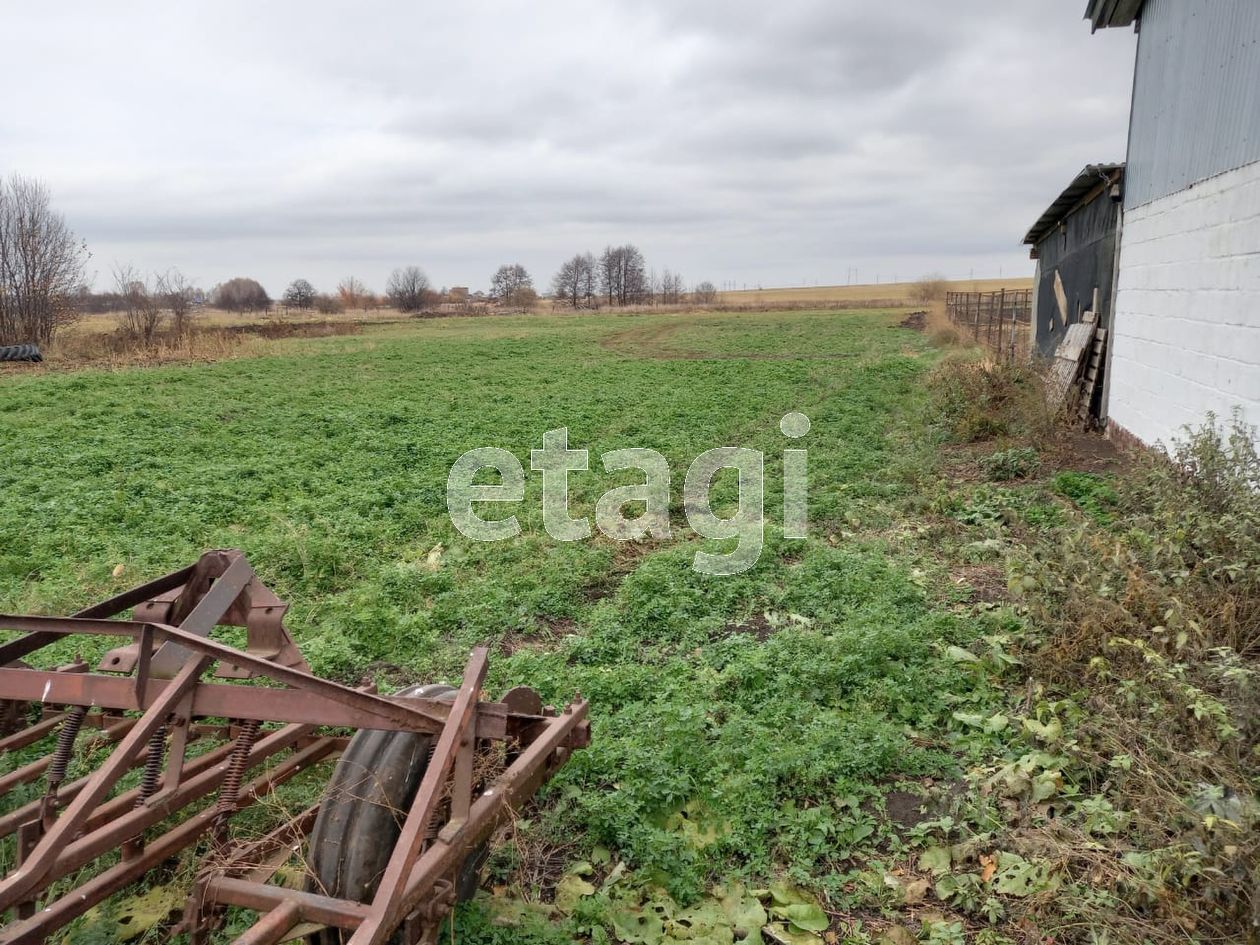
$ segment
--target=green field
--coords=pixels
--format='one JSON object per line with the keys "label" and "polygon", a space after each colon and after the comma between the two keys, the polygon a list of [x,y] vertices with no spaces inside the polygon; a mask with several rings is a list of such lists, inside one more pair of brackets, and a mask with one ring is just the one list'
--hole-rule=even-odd
{"label": "green field", "polygon": [[[1177,813],[1131,820],[1126,784],[1172,784],[1116,731],[1136,730],[1175,694],[1168,679],[1194,679],[1187,737],[1234,759],[1251,703],[1232,695],[1241,670],[1218,655],[1170,676],[1155,659],[1122,665],[1097,627],[1083,642],[1076,628],[1102,614],[1116,632],[1162,640],[1134,604],[1111,604],[1117,586],[1141,578],[1181,608],[1186,594],[1180,544],[1198,495],[1155,475],[1117,493],[1124,480],[1072,471],[1072,458],[1040,456],[1037,428],[1002,413],[1030,400],[1027,373],[962,370],[927,384],[943,353],[888,312],[833,312],[449,319],[380,326],[362,335],[289,341],[275,354],[200,365],[5,377],[0,396],[0,611],[65,613],[192,560],[207,547],[239,547],[291,608],[287,623],[316,672],[351,683],[371,676],[385,691],[418,681],[455,681],[473,645],[491,646],[490,694],[527,683],[558,704],[579,692],[590,701],[594,736],[500,839],[485,871],[485,893],[458,914],[463,942],[729,943],[768,920],[800,945],[846,941],[1027,942],[1025,915],[1081,942],[1098,921],[1113,924],[1117,941],[1140,941],[1151,915],[1169,924],[1216,921],[1217,899],[1158,889],[1192,889],[1218,860],[1168,860],[1185,846]],[[672,465],[671,540],[634,544],[599,537],[562,544],[543,532],[539,474],[527,473],[526,500],[513,508],[523,531],[509,542],[472,542],[453,529],[446,511],[446,474],[463,451],[487,445],[511,450],[527,469],[545,431],[561,427],[591,455],[591,471],[571,474],[572,514],[589,516],[603,491],[641,479],[639,472],[604,473],[599,454],[628,446],[657,449]],[[702,576],[691,567],[696,550],[729,551],[690,532],[680,494],[683,473],[696,454],[721,445],[763,450],[767,473],[765,547],[755,567],[734,577]],[[809,448],[809,538],[782,535],[782,450]],[[74,926],[67,940],[86,943],[116,938],[110,908]],[[1234,770],[1197,765],[1182,777],[1246,791]],[[778,422],[790,410],[808,414],[813,426],[804,440],[787,440]],[[1092,549],[1123,534],[1132,547],[1099,569]],[[733,470],[713,490],[720,515],[734,509]],[[1086,703],[1126,719],[1092,728]],[[1020,661],[1026,655],[1058,688],[1035,685]],[[1210,851],[1255,850],[1223,841],[1216,822]],[[290,804],[306,804],[320,782],[314,774]],[[1047,627],[1067,642],[1041,657]],[[50,647],[45,661],[65,662],[75,653]],[[1232,520],[1207,511],[1193,527]],[[1214,531],[1201,547],[1226,547]]]}
{"label": "green field", "polygon": [[[763,881],[785,872],[838,896],[849,858],[835,838],[861,843],[882,828],[881,799],[899,780],[958,773],[958,761],[933,736],[959,700],[983,700],[983,685],[942,656],[945,644],[969,642],[981,628],[930,604],[915,564],[878,533],[895,522],[891,502],[908,491],[915,469],[926,344],[883,313],[833,313],[682,318],[531,318],[429,322],[363,337],[296,343],[292,355],[187,367],[12,379],[1,386],[0,610],[62,613],[188,561],[208,547],[241,547],[292,609],[288,622],[316,671],[346,681],[373,674],[384,684],[452,678],[475,643],[494,646],[493,686],[530,683],[558,702],[578,691],[591,700],[595,741],[555,781],[536,841],[585,860],[597,846],[686,902],[720,879]],[[593,471],[571,477],[574,514],[589,514],[599,493],[637,476],[604,473],[595,458],[605,450],[642,445],[664,453],[674,470],[675,538],[644,547],[601,538],[562,544],[541,529],[538,476],[531,473],[517,540],[473,543],[452,529],[445,508],[446,473],[460,453],[475,446],[504,446],[528,464],[544,430],[567,425],[571,447],[591,450]],[[737,577],[705,577],[689,566],[698,542],[681,516],[681,474],[696,453],[725,444],[759,448],[767,453],[767,543],[758,566]],[[788,444],[810,449],[811,538],[787,541],[781,537],[781,450]],[[787,441],[778,420],[794,409],[813,420],[805,441]]]}

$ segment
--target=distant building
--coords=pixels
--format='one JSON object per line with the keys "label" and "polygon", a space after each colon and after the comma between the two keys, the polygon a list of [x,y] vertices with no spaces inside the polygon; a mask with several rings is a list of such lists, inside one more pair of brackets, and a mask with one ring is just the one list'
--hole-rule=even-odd
{"label": "distant building", "polygon": [[1030,255],[1037,263],[1034,280],[1033,305],[1033,335],[1035,352],[1042,356],[1052,356],[1067,326],[1078,322],[1085,311],[1093,310],[1095,292],[1098,297],[1100,325],[1109,328],[1124,168],[1122,164],[1087,165],[1048,208],[1024,237],[1024,243],[1031,246]]}
{"label": "distant building", "polygon": [[449,289],[447,295],[449,301],[455,303],[468,301],[470,297],[470,291],[468,287],[460,286],[454,286]]}
{"label": "distant building", "polygon": [[[1094,29],[1135,26],[1139,34],[1112,299],[1101,317],[1111,326],[1103,406],[1110,427],[1149,444],[1178,437],[1183,427],[1201,425],[1209,411],[1224,419],[1237,407],[1248,424],[1260,424],[1260,0],[1089,0],[1086,15]],[[1069,242],[1074,228],[1070,212],[1063,220]],[[1102,272],[1102,245],[1093,255]]]}

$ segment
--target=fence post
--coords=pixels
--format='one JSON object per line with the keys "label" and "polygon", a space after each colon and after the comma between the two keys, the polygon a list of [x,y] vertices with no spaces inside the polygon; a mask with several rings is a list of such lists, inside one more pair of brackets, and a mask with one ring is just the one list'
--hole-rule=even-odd
{"label": "fence post", "polygon": [[1007,306],[1007,290],[1002,289],[1002,299],[998,303],[998,358],[1002,357],[1002,323],[1005,312],[1005,306]]}
{"label": "fence post", "polygon": [[1031,305],[1031,290],[1026,293],[1021,293],[1019,297],[1020,300],[1018,304],[1013,304],[1012,308],[1011,327],[1009,345],[1009,358],[1012,364],[1016,362],[1016,344],[1018,325],[1018,316],[1025,300]]}

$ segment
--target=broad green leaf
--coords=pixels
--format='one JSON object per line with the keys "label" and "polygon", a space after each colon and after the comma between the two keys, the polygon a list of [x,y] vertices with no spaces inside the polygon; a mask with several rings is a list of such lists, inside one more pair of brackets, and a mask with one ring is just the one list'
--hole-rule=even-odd
{"label": "broad green leaf", "polygon": [[564,914],[570,914],[576,907],[578,900],[586,896],[592,895],[596,890],[595,886],[580,876],[572,873],[561,878],[555,889],[555,907]]}
{"label": "broad green leaf", "polygon": [[786,917],[791,925],[802,930],[816,932],[825,930],[830,924],[827,915],[817,903],[798,903],[787,905],[784,910]]}
{"label": "broad green leaf", "polygon": [[951,864],[951,856],[948,847],[934,846],[926,849],[920,856],[918,860],[918,867],[938,874],[947,871]]}
{"label": "broad green leaf", "polygon": [[980,658],[966,649],[954,645],[950,645],[945,649],[945,654],[951,661],[966,663],[980,663]]}

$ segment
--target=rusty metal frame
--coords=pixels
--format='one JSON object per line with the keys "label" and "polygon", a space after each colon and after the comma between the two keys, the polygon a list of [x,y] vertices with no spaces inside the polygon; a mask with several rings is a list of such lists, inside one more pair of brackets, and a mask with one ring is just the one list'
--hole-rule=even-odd
{"label": "rusty metal frame", "polygon": [[[24,633],[0,646],[0,756],[57,736],[54,752],[0,776],[0,795],[45,778],[45,794],[0,816],[0,839],[15,835],[18,866],[0,881],[0,918],[13,913],[0,930],[0,943],[37,942],[209,834],[217,850],[189,897],[182,925],[192,942],[204,942],[223,906],[244,906],[261,912],[259,920],[239,942],[275,943],[312,924],[346,929],[353,945],[380,945],[399,931],[407,942],[432,942],[455,898],[454,873],[461,861],[590,737],[586,703],[579,699],[559,713],[543,707],[532,691],[514,690],[498,703],[480,699],[489,659],[485,648],[474,649],[454,701],[384,696],[314,677],[281,621],[287,606],[262,584],[240,551],[207,552],[198,562],[67,617],[0,615],[0,629]],[[336,758],[348,740],[326,728],[402,731],[436,736],[433,754],[372,900],[364,903],[290,890],[267,882],[313,827],[318,805],[254,843],[233,846],[226,829],[230,817],[309,766]],[[52,642],[78,635],[122,637],[129,642],[108,652],[94,673],[81,662],[46,671],[21,662]],[[62,896],[40,901],[52,885],[118,848],[123,857]],[[491,740],[509,745],[506,766],[491,778],[474,779],[475,754]],[[95,772],[66,783],[67,764],[76,747],[110,752]],[[245,626],[248,642],[244,651],[210,639],[216,625]],[[217,803],[150,837],[151,829],[217,791]],[[210,736],[228,740],[197,757],[186,758],[187,745]],[[139,786],[117,792],[121,778],[142,767]],[[23,728],[16,728],[35,704],[43,704],[44,716]],[[250,680],[250,684],[213,682],[204,678],[212,669],[220,679]],[[272,766],[245,784],[246,772],[266,762]],[[98,730],[82,743],[75,741],[84,725]],[[134,607],[133,620],[116,616]],[[433,830],[440,811],[446,824]]]}

